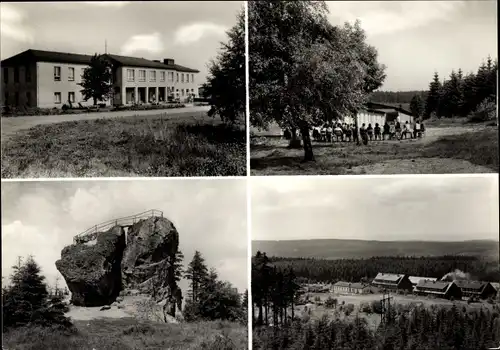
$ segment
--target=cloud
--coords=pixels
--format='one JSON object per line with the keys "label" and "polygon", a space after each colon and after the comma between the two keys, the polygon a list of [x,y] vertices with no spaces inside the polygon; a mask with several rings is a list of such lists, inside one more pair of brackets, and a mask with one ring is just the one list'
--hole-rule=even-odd
{"label": "cloud", "polygon": [[164,47],[161,36],[159,32],[156,32],[151,34],[147,34],[135,35],[131,37],[122,45],[121,50],[121,54],[125,55],[129,55],[139,51],[145,51],[156,54],[161,53],[164,49]]}
{"label": "cloud", "polygon": [[330,1],[328,4],[330,12],[330,17],[339,19],[342,21],[353,22],[358,18],[361,22],[361,26],[368,34],[375,35],[390,33],[420,27],[435,21],[448,21],[459,9],[466,4],[462,1],[406,1],[360,2],[344,2]]}
{"label": "cloud", "polygon": [[33,43],[34,39],[32,34],[29,28],[24,24],[26,17],[24,13],[17,8],[9,4],[2,3],[0,6],[0,30],[2,38],[6,37],[14,40],[22,42]]}
{"label": "cloud", "polygon": [[182,26],[176,31],[175,36],[175,44],[182,45],[189,45],[198,41],[204,37],[211,35],[222,36],[226,34],[227,27],[208,22],[204,22],[200,23],[195,23],[187,25]]}
{"label": "cloud", "polygon": [[129,1],[93,1],[91,2],[83,2],[84,4],[97,6],[100,7],[122,7],[129,4],[131,2]]}

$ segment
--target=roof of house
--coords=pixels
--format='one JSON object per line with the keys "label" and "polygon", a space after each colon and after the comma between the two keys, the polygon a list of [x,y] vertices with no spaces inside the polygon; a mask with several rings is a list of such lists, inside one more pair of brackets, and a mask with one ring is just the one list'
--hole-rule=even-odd
{"label": "roof of house", "polygon": [[351,283],[342,281],[339,281],[335,283],[334,286],[337,287],[349,287]]}
{"label": "roof of house", "polygon": [[375,281],[380,281],[394,283],[400,282],[398,281],[406,275],[403,274],[396,274],[382,273],[378,273],[374,280]]}
{"label": "roof of house", "polygon": [[412,284],[419,284],[417,283],[421,280],[424,280],[437,281],[437,278],[425,277],[413,276],[409,276],[409,279]]}
{"label": "roof of house", "polygon": [[366,105],[370,108],[378,110],[390,110],[391,112],[395,112],[395,111],[410,115],[411,116],[412,115],[411,111],[406,110],[402,108],[389,105],[380,103],[368,102]]}
{"label": "roof of house", "polygon": [[351,283],[351,288],[358,289],[362,289],[367,288],[370,286],[368,285],[363,283],[357,282],[355,283]]}
{"label": "roof of house", "polygon": [[461,288],[472,289],[474,289],[478,291],[482,290],[488,283],[488,282],[479,281],[459,280],[454,280],[455,284]]}
{"label": "roof of house", "polygon": [[420,280],[416,286],[415,288],[418,289],[428,289],[445,293],[448,289],[453,283],[453,282],[434,281],[424,280]]}
{"label": "roof of house", "polygon": [[[20,63],[36,61],[45,62],[70,63],[79,64],[89,64],[93,56],[89,55],[48,51],[30,49],[2,61],[1,64],[3,66]],[[114,62],[124,66],[139,67],[153,68],[174,70],[182,72],[187,72],[198,73],[199,70],[192,69],[187,67],[175,64],[168,65],[161,62],[157,62],[143,58],[139,58],[127,56],[123,56],[111,54],[104,54]]]}

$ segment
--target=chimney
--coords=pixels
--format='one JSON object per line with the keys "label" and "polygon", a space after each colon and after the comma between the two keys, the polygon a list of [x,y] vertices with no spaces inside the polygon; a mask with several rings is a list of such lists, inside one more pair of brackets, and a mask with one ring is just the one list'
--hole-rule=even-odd
{"label": "chimney", "polygon": [[174,65],[174,59],[170,58],[165,58],[163,61],[164,64],[169,65]]}

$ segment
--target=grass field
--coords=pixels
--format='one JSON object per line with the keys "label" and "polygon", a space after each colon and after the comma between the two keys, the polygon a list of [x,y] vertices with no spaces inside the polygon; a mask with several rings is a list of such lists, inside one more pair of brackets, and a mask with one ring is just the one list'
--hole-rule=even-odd
{"label": "grass field", "polygon": [[313,142],[313,151],[317,162],[302,163],[303,149],[287,149],[288,141],[280,138],[279,133],[275,128],[267,132],[256,132],[251,141],[251,163],[252,175],[347,175],[370,174],[433,174],[456,173],[498,173],[498,127],[481,124],[477,125],[466,124],[460,121],[439,121],[428,123],[425,137],[417,140],[387,141],[379,141],[369,142],[367,146],[359,146],[351,142],[336,142],[332,144]]}
{"label": "grass field", "polygon": [[268,256],[316,258],[331,259],[337,259],[348,258],[352,259],[361,258],[369,258],[375,256],[440,256],[444,254],[453,255],[468,255],[488,258],[490,257],[498,259],[499,249],[499,242],[484,240],[452,242],[408,241],[376,241],[354,240],[326,239],[315,239],[309,240],[269,241],[252,241],[252,251],[254,255],[259,250],[262,252],[266,252]]}
{"label": "grass field", "polygon": [[152,322],[138,321],[132,318],[124,319],[100,319],[88,321],[75,321],[77,332],[69,333],[52,328],[39,328],[35,327],[16,329],[3,334],[3,345],[5,349],[12,350],[93,350],[140,350],[156,349],[186,350],[195,349],[217,350],[248,349],[247,327],[239,324],[224,322],[208,322],[173,324],[156,323]]}
{"label": "grass field", "polygon": [[63,177],[172,176],[237,176],[246,174],[246,129],[240,125],[231,127],[207,116],[205,112],[199,112],[189,116],[170,117],[164,119],[163,115],[143,117],[129,117],[106,119],[82,120],[42,125],[38,125],[26,130],[21,130],[2,143],[2,178]]}

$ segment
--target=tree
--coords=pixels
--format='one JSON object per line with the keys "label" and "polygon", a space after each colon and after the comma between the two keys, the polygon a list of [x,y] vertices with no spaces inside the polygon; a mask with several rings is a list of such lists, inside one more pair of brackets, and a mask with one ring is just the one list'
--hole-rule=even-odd
{"label": "tree", "polygon": [[323,1],[286,1],[274,2],[252,1],[249,3],[250,101],[250,123],[259,128],[266,128],[275,121],[282,129],[291,130],[291,143],[293,143],[296,130],[300,130],[303,137],[304,161],[310,161],[314,159],[309,131],[311,127],[347,115],[354,114],[365,100],[365,95],[380,86],[385,76],[383,72],[385,68],[376,61],[377,51],[365,43],[365,35],[359,24],[334,27],[326,20],[327,8]]}
{"label": "tree", "polygon": [[59,302],[49,303],[49,295],[45,282],[45,278],[41,273],[40,268],[32,256],[29,256],[24,263],[18,262],[11,277],[11,285],[3,290],[2,297],[2,303],[3,321],[4,329],[12,327],[18,327],[30,324],[36,324],[44,326],[49,326],[53,324],[57,324],[70,327],[71,323],[64,315],[65,308]]}
{"label": "tree", "polygon": [[246,109],[246,90],[245,67],[245,15],[243,10],[237,16],[237,24],[230,29],[227,33],[229,38],[228,43],[221,43],[222,49],[215,60],[210,63],[208,81],[204,85],[204,94],[210,96],[211,100],[211,108],[209,112],[210,116],[218,115],[223,121],[232,122],[243,117]]}
{"label": "tree", "polygon": [[82,82],[77,84],[83,87],[81,91],[85,101],[93,98],[93,104],[97,106],[97,101],[106,101],[112,96],[112,70],[111,65],[104,55],[95,54],[91,59],[90,66],[84,70],[84,73],[82,78]]}
{"label": "tree", "polygon": [[191,286],[190,294],[190,298],[193,302],[197,302],[201,287],[208,277],[208,269],[205,263],[204,259],[199,251],[195,251],[193,258],[185,272],[184,276],[190,280],[190,288]]}
{"label": "tree", "polygon": [[420,96],[419,95],[415,95],[412,99],[410,104],[410,108],[412,115],[416,118],[420,118],[422,115],[424,111],[424,104]]}
{"label": "tree", "polygon": [[426,104],[425,109],[425,117],[429,118],[433,112],[437,113],[440,99],[440,93],[441,85],[437,71],[436,73],[435,71],[433,80],[429,86],[429,92],[427,96]]}

